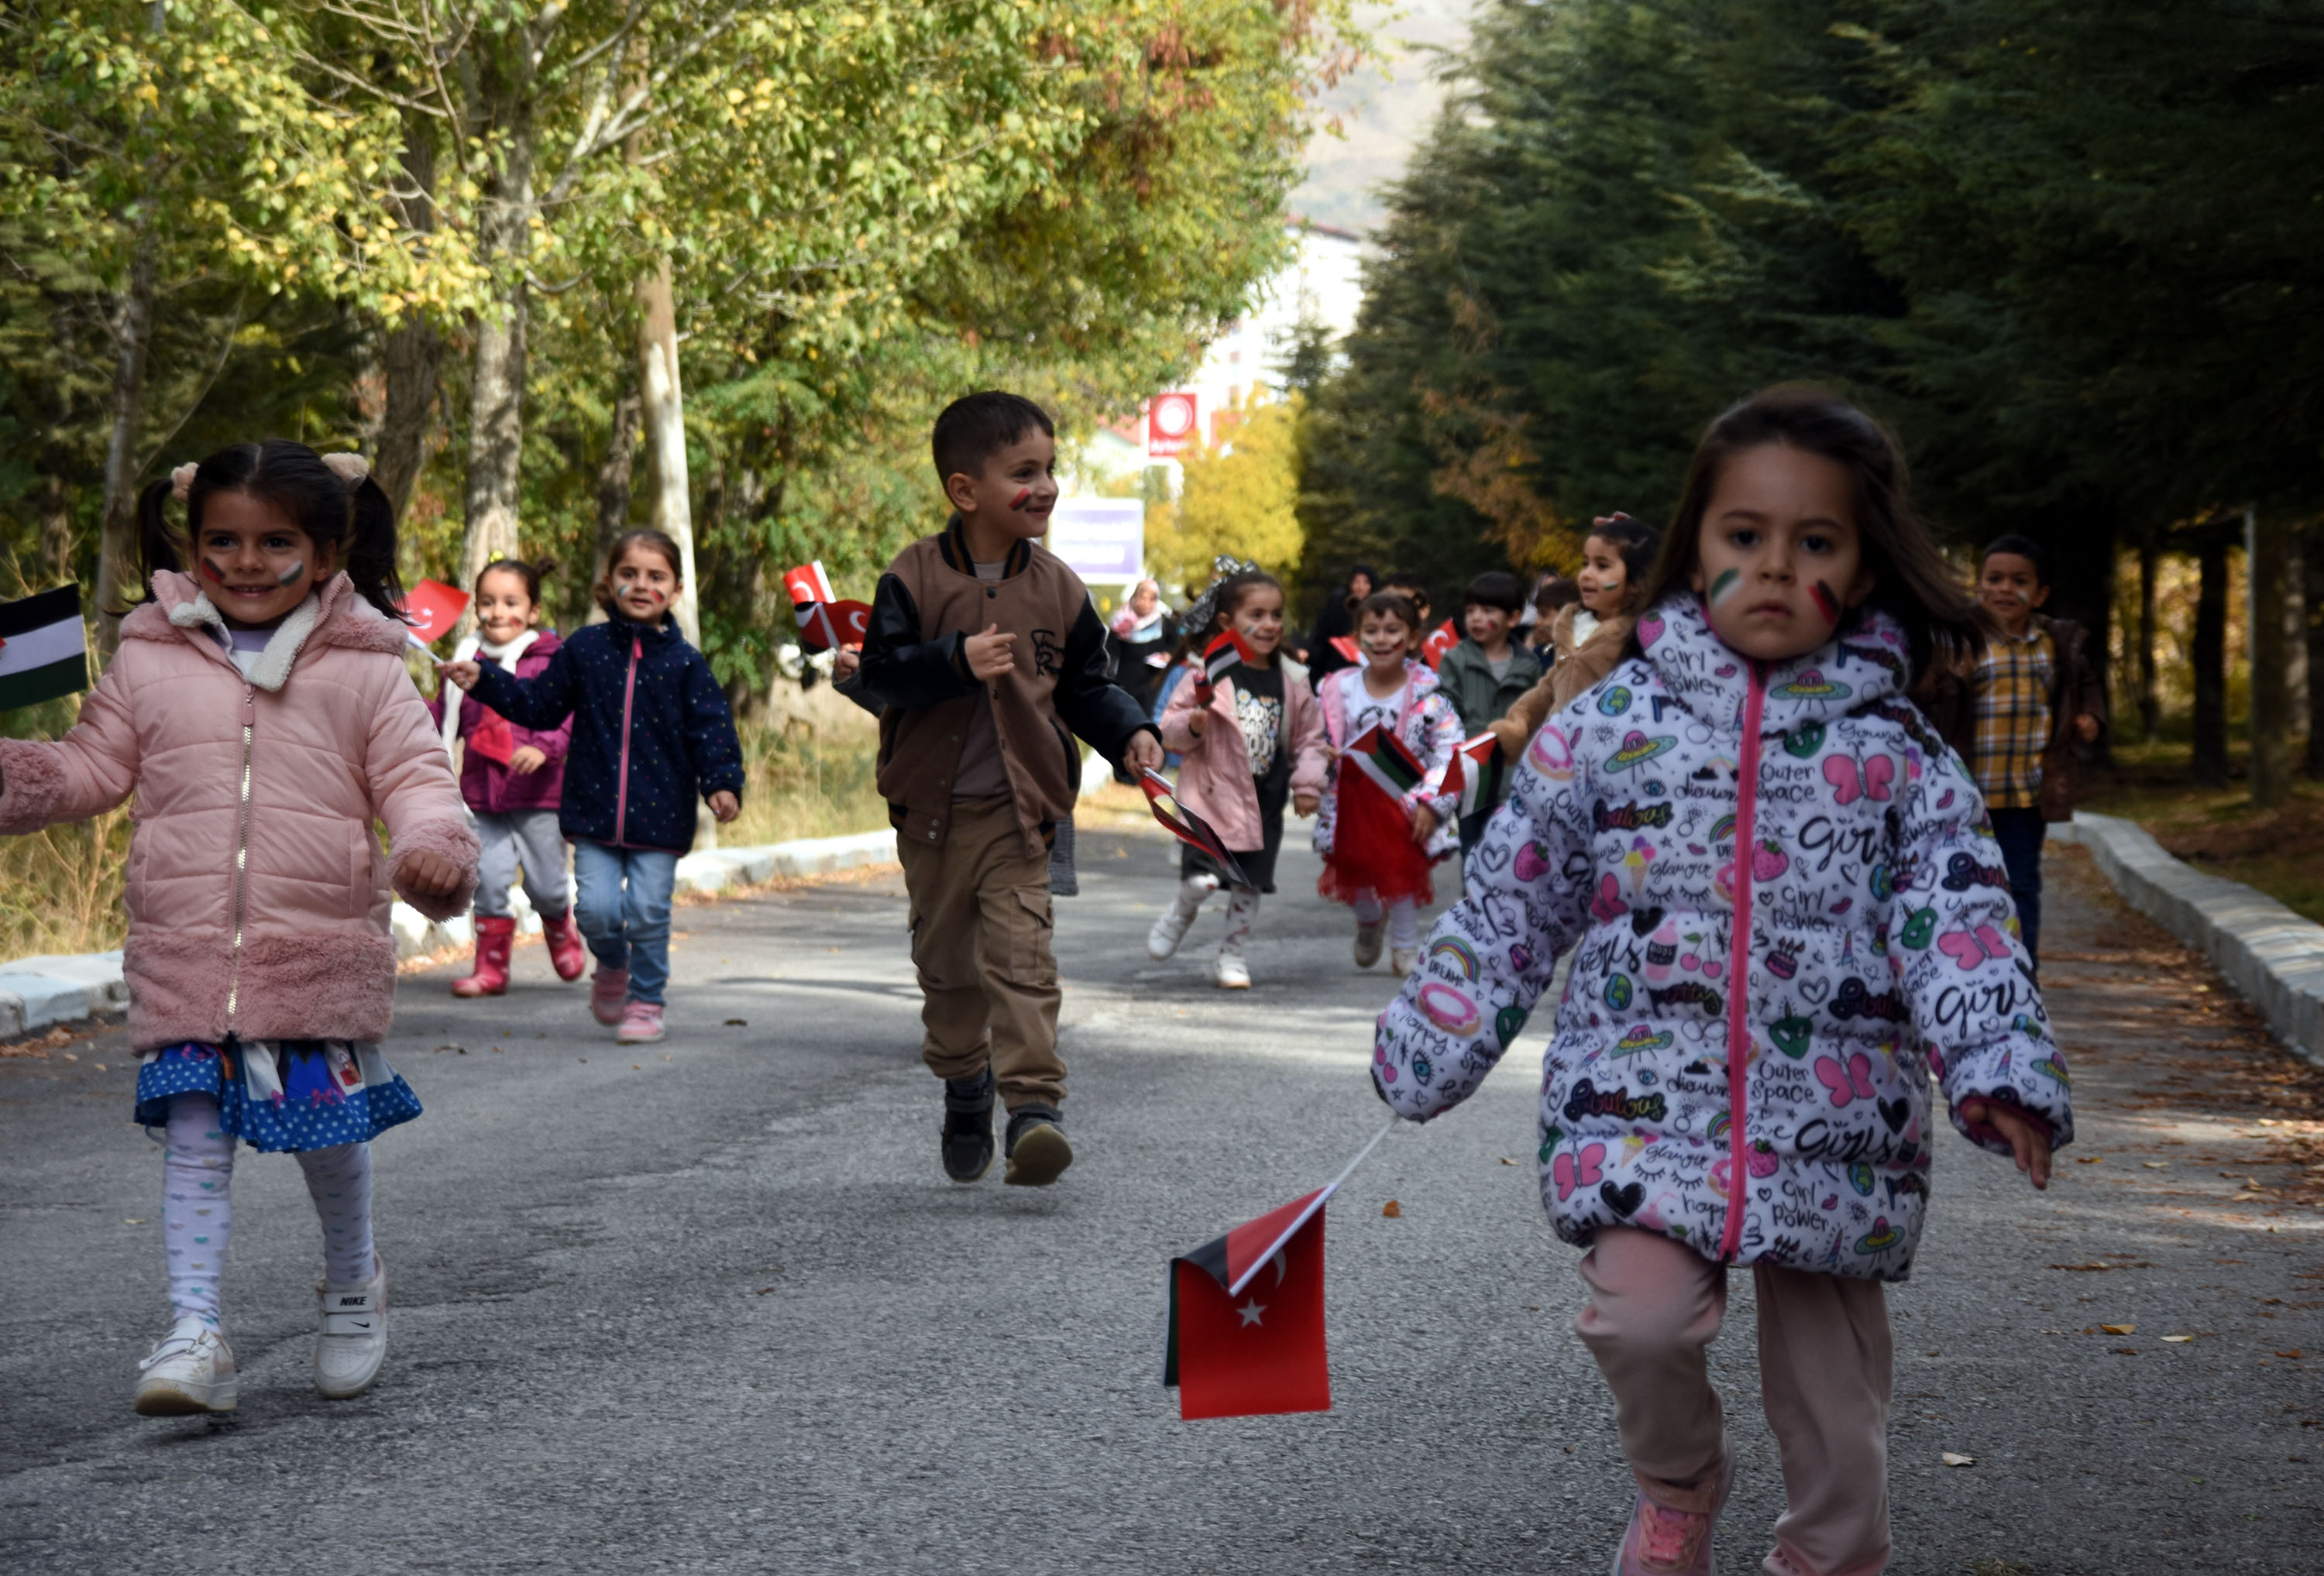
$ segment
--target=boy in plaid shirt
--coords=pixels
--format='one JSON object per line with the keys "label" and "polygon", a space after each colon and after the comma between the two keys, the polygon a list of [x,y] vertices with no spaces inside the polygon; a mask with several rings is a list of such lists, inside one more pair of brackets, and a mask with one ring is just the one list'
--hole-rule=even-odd
{"label": "boy in plaid shirt", "polygon": [[1963,751],[1982,791],[2015,900],[2026,954],[2038,963],[2042,884],[2040,862],[2048,822],[2071,818],[2079,742],[2095,742],[2105,725],[2105,704],[2085,650],[2085,632],[2073,621],[2051,619],[2037,613],[2050,595],[2045,550],[2026,536],[2004,535],[1985,548],[1978,587],[1979,598],[2002,631],[1988,646],[1975,679],[1971,748]]}

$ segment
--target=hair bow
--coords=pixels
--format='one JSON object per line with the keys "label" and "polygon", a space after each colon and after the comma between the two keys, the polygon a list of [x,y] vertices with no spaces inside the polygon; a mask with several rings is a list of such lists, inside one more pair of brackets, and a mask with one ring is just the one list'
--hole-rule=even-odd
{"label": "hair bow", "polygon": [[1203,633],[1209,630],[1215,610],[1218,594],[1226,580],[1237,574],[1257,570],[1259,567],[1255,560],[1237,558],[1231,555],[1219,555],[1213,560],[1213,576],[1210,584],[1188,609],[1183,627],[1192,633]]}
{"label": "hair bow", "polygon": [[198,464],[189,462],[174,467],[171,473],[173,497],[180,502],[189,499],[191,485],[196,477],[198,467]]}
{"label": "hair bow", "polygon": [[354,451],[338,451],[319,456],[323,464],[336,474],[350,489],[358,485],[370,475],[368,463],[362,455]]}

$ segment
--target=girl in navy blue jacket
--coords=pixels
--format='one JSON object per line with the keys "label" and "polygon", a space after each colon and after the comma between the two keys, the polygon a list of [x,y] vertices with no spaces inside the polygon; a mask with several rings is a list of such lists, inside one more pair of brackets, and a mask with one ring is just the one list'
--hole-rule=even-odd
{"label": "girl in navy blue jacket", "polygon": [[678,546],[662,531],[641,529],[625,532],[615,540],[597,594],[610,621],[584,627],[565,641],[539,677],[521,681],[493,664],[446,663],[445,677],[519,726],[546,729],[574,717],[559,815],[561,832],[574,844],[577,923],[599,964],[593,979],[591,1009],[625,1045],[661,1040],[670,912],[677,862],[693,844],[697,791],[721,824],[738,815],[744,772],[729,706],[703,655],[680,635],[669,611],[682,585]]}

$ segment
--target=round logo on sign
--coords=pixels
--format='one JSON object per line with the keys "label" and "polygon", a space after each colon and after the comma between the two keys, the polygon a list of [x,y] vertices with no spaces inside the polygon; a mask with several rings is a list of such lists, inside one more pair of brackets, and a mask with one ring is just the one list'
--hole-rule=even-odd
{"label": "round logo on sign", "polygon": [[1186,437],[1194,426],[1196,419],[1195,404],[1194,399],[1185,394],[1165,394],[1155,397],[1150,406],[1150,419],[1155,434],[1165,438],[1179,438]]}

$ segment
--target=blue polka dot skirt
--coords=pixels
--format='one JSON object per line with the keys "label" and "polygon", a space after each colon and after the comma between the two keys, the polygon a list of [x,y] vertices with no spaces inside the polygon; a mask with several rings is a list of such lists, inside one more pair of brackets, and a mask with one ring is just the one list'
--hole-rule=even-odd
{"label": "blue polka dot skirt", "polygon": [[262,1152],[300,1152],[368,1141],[385,1129],[420,1115],[422,1106],[376,1046],[336,1040],[298,1039],[245,1044],[230,1037],[223,1046],[189,1041],[142,1053],[133,1120],[150,1128],[166,1124],[170,1097],[189,1092],[210,1094],[218,1101],[222,1129]]}

